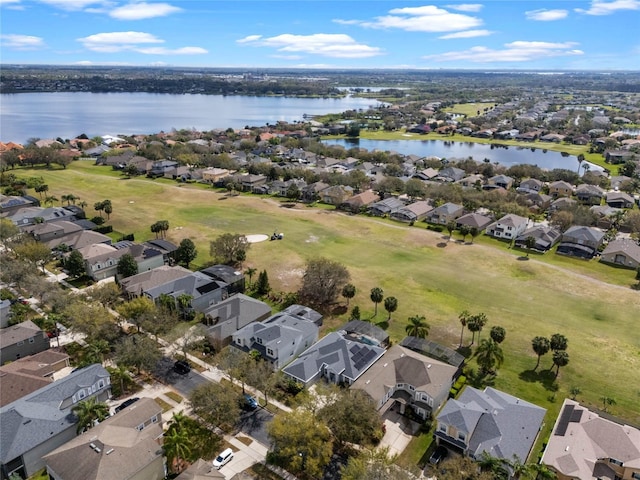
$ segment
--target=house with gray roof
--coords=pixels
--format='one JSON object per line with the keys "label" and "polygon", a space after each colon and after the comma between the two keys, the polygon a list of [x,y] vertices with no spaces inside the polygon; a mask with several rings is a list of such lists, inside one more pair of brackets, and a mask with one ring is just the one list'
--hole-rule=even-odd
{"label": "house with gray roof", "polygon": [[245,351],[257,350],[265,360],[270,362],[275,370],[280,369],[292,361],[301,353],[317,341],[319,329],[315,323],[300,317],[280,312],[261,322],[254,322],[241,329],[232,335],[232,345]]}
{"label": "house with gray roof", "polygon": [[615,208],[633,208],[634,202],[634,198],[630,195],[624,192],[614,192],[616,191],[607,193],[605,201],[608,206]]}
{"label": "house with gray roof", "polygon": [[534,193],[540,193],[544,185],[542,181],[533,178],[529,178],[524,180],[520,182],[520,185],[516,188],[516,192],[525,194]]}
{"label": "house with gray roof", "polygon": [[604,190],[600,187],[596,185],[586,184],[579,184],[575,191],[575,195],[578,200],[582,203],[588,205],[600,205],[605,195]]}
{"label": "house with gray roof", "polygon": [[485,187],[489,186],[489,188],[502,188],[507,190],[511,188],[513,184],[514,180],[512,177],[505,175],[500,174],[489,178]]}
{"label": "house with gray roof", "polygon": [[116,276],[117,272],[118,262],[124,255],[129,254],[134,258],[138,268],[138,273],[156,268],[160,266],[164,265],[164,258],[161,251],[141,244],[135,244],[129,241],[121,241],[112,245],[100,244],[99,246],[93,245],[87,248],[79,250],[83,256],[85,263],[85,269],[88,276],[97,281]]}
{"label": "house with gray roof", "polygon": [[143,295],[157,303],[162,295],[166,295],[176,299],[182,295],[188,295],[191,297],[190,308],[197,312],[202,312],[212,305],[216,304],[228,296],[226,290],[227,284],[219,280],[216,280],[201,272],[192,272],[188,275],[170,280],[165,283],[150,288],[143,291]]}
{"label": "house with gray roof", "polygon": [[367,321],[357,320],[351,320],[339,328],[339,331],[343,331],[349,336],[360,342],[370,345],[378,346],[386,348],[389,346],[389,335],[386,331],[372,323]]}
{"label": "house with gray roof", "polygon": [[543,253],[551,249],[559,242],[562,237],[562,233],[554,227],[542,225],[536,225],[526,230],[515,239],[514,245],[519,248],[527,248],[527,238],[532,236],[535,240],[535,243],[532,249],[537,251]]}
{"label": "house with gray roof", "polygon": [[77,418],[71,412],[71,408],[80,401],[93,397],[100,401],[106,401],[110,396],[110,374],[102,365],[94,364],[83,368],[7,405],[0,408],[0,468],[3,478],[9,477],[14,472],[26,478],[46,466],[42,457],[75,437]]}
{"label": "house with gray roof", "polygon": [[543,453],[541,462],[552,470],[560,480],[636,479],[640,477],[640,429],[626,423],[621,419],[591,410],[575,401],[569,399],[565,399]]}
{"label": "house with gray roof", "polygon": [[493,220],[492,218],[478,213],[468,213],[457,218],[456,223],[456,228],[460,229],[459,228],[463,226],[466,226],[470,228],[475,228],[479,231],[484,230]]}
{"label": "house with gray roof", "polygon": [[12,361],[47,350],[50,346],[49,339],[44,331],[31,320],[29,320],[4,328],[0,330],[0,365]]}
{"label": "house with gray roof", "polygon": [[426,214],[425,220],[430,223],[445,225],[451,221],[454,221],[463,215],[464,211],[464,206],[449,202],[435,208]]}
{"label": "house with gray roof", "polygon": [[460,180],[465,177],[466,173],[464,170],[456,167],[447,167],[440,169],[437,176],[433,178],[434,181],[445,182],[455,182]]}
{"label": "house with gray roof", "polygon": [[600,258],[601,262],[613,265],[626,267],[634,270],[640,267],[640,245],[632,239],[628,238],[624,239],[618,239],[611,241],[603,251]]}
{"label": "house with gray roof", "polygon": [[458,399],[449,399],[437,416],[437,426],[435,434],[437,443],[475,459],[479,459],[484,452],[496,458],[512,461],[515,456],[522,462],[526,462],[542,427],[546,409],[490,387],[480,390],[467,386],[462,392]]}
{"label": "house with gray roof", "polygon": [[592,227],[582,226],[572,226],[563,235],[560,243],[556,251],[559,254],[578,257],[585,259],[590,259],[594,257],[603,242],[605,234],[600,230]]}
{"label": "house with gray roof", "polygon": [[211,461],[206,461],[202,459],[198,459],[179,475],[174,480],[224,480],[226,477],[218,469],[214,468]]}
{"label": "house with gray roof", "polygon": [[404,202],[399,199],[395,197],[388,197],[388,198],[381,200],[370,205],[367,210],[369,214],[374,216],[383,217],[388,216],[394,213],[405,206]]}
{"label": "house with gray roof", "polygon": [[74,211],[66,207],[49,207],[45,208],[32,206],[19,209],[7,217],[18,227],[22,227],[59,220],[76,220],[78,217]]}
{"label": "house with gray roof", "polygon": [[428,214],[433,208],[428,201],[420,200],[403,207],[389,214],[389,218],[401,222],[412,223],[424,220]]}
{"label": "house with gray roof", "polygon": [[382,413],[397,404],[399,411],[403,414],[408,406],[420,417],[426,419],[439,409],[442,404],[447,399],[457,371],[456,367],[430,357],[400,345],[394,345],[376,362],[353,383],[351,388],[365,391],[372,399],[378,410]]}
{"label": "house with gray roof", "polygon": [[175,280],[191,275],[193,272],[181,266],[175,266],[163,265],[157,268],[143,272],[137,274],[120,280],[119,282],[124,294],[130,299],[141,296],[146,291]]}
{"label": "house with gray roof", "polygon": [[501,238],[510,240],[515,238],[519,235],[523,233],[527,226],[529,221],[527,218],[512,214],[508,214],[486,227],[486,234],[495,238]]}
{"label": "house with gray roof", "polygon": [[224,344],[229,342],[233,334],[244,327],[252,323],[265,320],[271,316],[272,312],[271,307],[265,303],[261,301],[245,295],[241,293],[239,293],[207,308],[202,312],[204,315],[204,322],[207,327],[207,336],[212,340],[214,345],[218,342]]}
{"label": "house with gray roof", "polygon": [[350,337],[344,332],[337,331],[328,334],[302,353],[292,362],[283,369],[283,373],[294,380],[308,386],[321,378],[331,383],[351,385],[375,362],[384,354],[385,348],[365,344]]}
{"label": "house with gray roof", "polygon": [[23,208],[30,207],[40,207],[40,201],[36,198],[28,195],[20,196],[16,196],[0,194],[0,214],[3,216],[8,216]]}
{"label": "house with gray roof", "polygon": [[44,456],[47,472],[52,480],[113,480],[117,479],[136,480],[163,480],[165,476],[165,460],[161,445],[163,433],[162,409],[152,398],[141,398],[139,401],[76,437]]}

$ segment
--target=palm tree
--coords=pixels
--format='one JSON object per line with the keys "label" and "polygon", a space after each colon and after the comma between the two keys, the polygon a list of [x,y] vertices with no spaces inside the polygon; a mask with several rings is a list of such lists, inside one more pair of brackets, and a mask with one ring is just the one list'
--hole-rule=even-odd
{"label": "palm tree", "polygon": [[110,344],[105,340],[95,340],[86,347],[87,353],[86,352],[87,358],[93,362],[100,363],[102,364],[104,361],[104,354],[109,353],[110,349]]}
{"label": "palm tree", "polygon": [[94,397],[87,400],[79,402],[71,409],[72,413],[75,414],[78,419],[77,428],[77,433],[79,434],[89,429],[94,425],[96,421],[100,422],[109,416],[109,408],[106,403],[98,402],[96,398]]}
{"label": "palm tree", "polygon": [[398,305],[398,301],[396,297],[391,296],[384,299],[384,307],[387,312],[388,312],[388,316],[387,321],[391,321],[391,313],[392,313],[397,310]]}
{"label": "palm tree", "polygon": [[349,283],[347,283],[343,288],[341,293],[343,297],[347,299],[347,307],[349,307],[349,305],[350,299],[354,297],[356,293],[356,288],[353,284]]}
{"label": "palm tree", "polygon": [[478,339],[482,329],[486,323],[487,319],[486,315],[484,313],[480,313],[475,315],[470,316],[467,320],[467,327],[472,333],[472,341],[470,346],[474,344],[475,340],[475,335],[478,331]]}
{"label": "palm tree", "polygon": [[504,356],[501,348],[498,343],[497,343],[491,339],[483,339],[477,348],[475,354],[477,362],[483,373],[494,373],[494,369],[499,368],[502,364],[504,360]]}
{"label": "palm tree", "polygon": [[86,201],[83,200],[78,203],[78,206],[84,210],[84,208],[88,205]]}
{"label": "palm tree", "polygon": [[377,312],[378,304],[383,301],[384,295],[383,291],[380,287],[375,287],[371,290],[370,294],[370,298],[372,302],[373,302],[375,306],[374,317],[377,316]]}
{"label": "palm tree", "polygon": [[430,326],[426,321],[425,317],[420,315],[416,315],[408,318],[408,323],[405,329],[407,335],[419,338],[426,338],[429,332]]}
{"label": "palm tree", "polygon": [[557,478],[556,474],[551,470],[544,464],[540,464],[532,463],[531,466],[531,475],[533,479],[538,480],[556,480]]}
{"label": "palm tree", "polygon": [[500,326],[493,326],[490,331],[490,336],[492,340],[499,344],[503,342],[506,336],[506,332],[504,328]]}
{"label": "palm tree", "polygon": [[613,398],[608,396],[604,396],[599,399],[603,402],[603,411],[606,412],[609,406],[613,406],[617,404],[616,400]]}
{"label": "palm tree", "polygon": [[186,429],[178,428],[170,428],[168,432],[164,434],[163,446],[172,469],[175,464],[176,473],[182,470],[182,465],[191,453],[192,442],[189,433]]}
{"label": "palm tree", "polygon": [[248,276],[249,277],[249,281],[248,288],[252,287],[251,286],[252,278],[257,272],[257,270],[258,269],[249,267],[245,269],[244,274]]}
{"label": "palm tree", "polygon": [[127,368],[123,365],[117,365],[114,367],[109,367],[108,370],[110,374],[112,389],[114,385],[118,385],[120,388],[120,395],[124,394],[127,385],[132,382],[132,379]]}
{"label": "palm tree", "polygon": [[571,400],[576,400],[577,396],[582,392],[580,388],[576,386],[572,386],[569,392]]}
{"label": "palm tree", "polygon": [[557,367],[555,378],[558,376],[560,368],[566,366],[569,362],[569,356],[567,352],[563,350],[558,350],[553,352],[553,365]]}
{"label": "palm tree", "polygon": [[508,479],[508,472],[505,467],[505,463],[504,460],[494,457],[485,451],[484,450],[477,461],[478,465],[480,466],[481,470],[491,472],[495,479],[505,480]]}
{"label": "palm tree", "polygon": [[510,467],[512,474],[511,478],[518,479],[524,478],[527,479],[535,480],[534,464],[530,463],[523,463],[518,456],[514,454],[512,460],[508,462],[508,466]]}
{"label": "palm tree", "polygon": [[540,362],[541,356],[547,353],[550,349],[550,344],[549,340],[545,337],[540,336],[536,336],[532,341],[532,347],[534,351],[538,356],[536,365],[533,370],[536,371],[539,366]]}
{"label": "palm tree", "polygon": [[581,153],[577,156],[578,166],[578,174],[579,176],[580,168],[582,164],[585,160],[585,155]]}
{"label": "palm tree", "polygon": [[44,201],[45,205],[51,205],[51,207],[54,203],[59,201],[57,197],[53,196],[47,196]]}
{"label": "palm tree", "polygon": [[563,351],[567,349],[568,340],[564,335],[558,333],[551,335],[550,342],[550,349],[553,351]]}
{"label": "palm tree", "polygon": [[461,225],[458,230],[462,236],[462,241],[465,242],[466,240],[466,236],[470,234],[470,227],[466,225]]}
{"label": "palm tree", "polygon": [[461,333],[459,347],[460,348],[462,347],[464,330],[471,316],[471,314],[466,310],[464,310],[464,311],[460,313],[459,317],[458,317],[462,327],[461,329]]}
{"label": "palm tree", "polygon": [[456,228],[456,223],[455,221],[451,221],[446,224],[446,228],[449,234],[448,241],[450,241],[453,232]]}

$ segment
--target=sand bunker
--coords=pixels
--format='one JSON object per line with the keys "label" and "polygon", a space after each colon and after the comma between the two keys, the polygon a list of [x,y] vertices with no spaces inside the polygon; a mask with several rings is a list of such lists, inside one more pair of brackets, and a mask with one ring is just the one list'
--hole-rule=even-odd
{"label": "sand bunker", "polygon": [[270,236],[263,234],[255,234],[251,235],[246,235],[245,237],[248,243],[256,243],[268,240]]}

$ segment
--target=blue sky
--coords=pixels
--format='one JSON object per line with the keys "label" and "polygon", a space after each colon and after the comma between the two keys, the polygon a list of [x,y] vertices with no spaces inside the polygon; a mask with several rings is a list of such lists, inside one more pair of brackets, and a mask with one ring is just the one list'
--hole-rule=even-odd
{"label": "blue sky", "polygon": [[433,69],[640,70],[640,0],[541,1],[493,0],[475,3],[357,0],[264,0],[260,1],[186,0],[0,0],[0,62],[7,64],[119,65],[266,68],[408,68]]}

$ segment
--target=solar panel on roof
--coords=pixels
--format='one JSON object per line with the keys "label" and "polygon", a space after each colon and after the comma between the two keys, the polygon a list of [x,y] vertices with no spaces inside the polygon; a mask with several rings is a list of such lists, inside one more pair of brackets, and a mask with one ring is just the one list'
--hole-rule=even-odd
{"label": "solar panel on roof", "polygon": [[570,422],[579,423],[583,414],[584,410],[580,409],[574,409],[574,410],[571,416]]}
{"label": "solar panel on roof", "polygon": [[356,344],[354,344],[349,350],[350,352],[354,354],[358,352],[360,350],[360,346]]}
{"label": "solar panel on roof", "polygon": [[559,436],[564,436],[566,432],[568,425],[573,413],[574,409],[574,405],[566,405],[562,412],[554,435]]}

